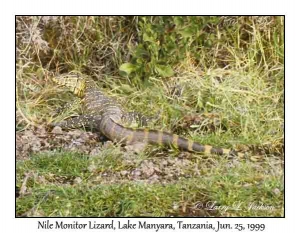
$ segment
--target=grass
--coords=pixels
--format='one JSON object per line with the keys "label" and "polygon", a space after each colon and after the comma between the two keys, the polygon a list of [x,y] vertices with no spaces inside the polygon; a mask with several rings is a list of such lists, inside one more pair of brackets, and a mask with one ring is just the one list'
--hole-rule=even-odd
{"label": "grass", "polygon": [[[199,167],[200,176],[186,168],[181,171],[191,174],[190,178],[167,183],[163,185],[155,183],[149,185],[145,179],[137,181],[124,179],[120,179],[116,182],[105,181],[101,176],[105,171],[115,172],[127,168],[128,164],[115,161],[115,154],[108,154],[105,158],[101,157],[90,158],[83,154],[60,152],[62,153],[34,155],[30,160],[19,162],[17,168],[17,179],[22,181],[22,174],[31,173],[27,186],[31,194],[17,200],[17,214],[22,214],[29,210],[34,210],[33,215],[52,216],[161,216],[268,216],[282,216],[283,173],[273,168],[266,172],[263,167],[256,165],[251,162],[240,163],[229,168],[227,160],[218,161],[218,166],[203,166],[200,159],[193,161]],[[92,165],[96,164],[97,170],[87,169]],[[256,210],[254,206],[263,206],[263,209]],[[200,208],[200,203],[205,205]],[[106,164],[101,163],[106,160]]]}
{"label": "grass", "polygon": [[[59,116],[54,115],[55,109],[73,100],[75,96],[63,89],[58,88],[51,80],[51,76],[75,70],[91,76],[106,93],[120,102],[130,111],[137,111],[149,116],[161,111],[160,118],[150,127],[178,133],[201,143],[246,151],[250,155],[247,159],[239,161],[217,157],[205,158],[195,154],[189,155],[190,164],[179,169],[182,174],[176,179],[152,183],[145,179],[130,179],[115,175],[125,170],[132,171],[140,167],[143,162],[179,157],[179,152],[162,150],[152,146],[129,162],[123,150],[117,147],[103,148],[98,156],[94,157],[79,152],[57,151],[34,153],[26,160],[17,162],[17,183],[20,187],[27,176],[27,193],[17,200],[17,215],[42,216],[283,216],[284,194],[283,170],[282,165],[284,158],[284,38],[283,17],[107,17],[23,17],[17,17],[17,64],[17,114],[16,128],[18,133],[81,113],[79,105]],[[214,210],[199,208],[200,202],[209,205],[215,203]],[[187,120],[190,115],[201,116],[201,121]],[[241,207],[238,211],[234,208],[239,202]],[[108,174],[109,178],[103,178],[103,174]]]}

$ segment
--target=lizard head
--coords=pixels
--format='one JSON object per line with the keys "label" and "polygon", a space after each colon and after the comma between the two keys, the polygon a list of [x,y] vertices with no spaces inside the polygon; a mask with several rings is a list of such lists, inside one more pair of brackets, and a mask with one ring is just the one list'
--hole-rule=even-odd
{"label": "lizard head", "polygon": [[65,74],[67,75],[62,75],[54,77],[53,76],[53,81],[58,84],[69,88],[73,93],[79,97],[82,97],[84,93],[86,87],[86,83],[85,79],[78,74]]}

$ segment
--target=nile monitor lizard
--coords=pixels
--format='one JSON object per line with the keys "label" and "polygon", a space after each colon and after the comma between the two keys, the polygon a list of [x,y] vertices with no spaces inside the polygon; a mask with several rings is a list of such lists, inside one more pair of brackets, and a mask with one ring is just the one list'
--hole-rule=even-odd
{"label": "nile monitor lizard", "polygon": [[53,79],[57,84],[68,87],[76,95],[82,99],[81,101],[83,105],[84,115],[73,118],[57,123],[51,124],[54,126],[59,126],[63,128],[73,128],[82,127],[83,125],[95,128],[111,140],[117,142],[124,144],[146,143],[173,146],[180,149],[195,152],[200,152],[208,154],[229,155],[237,155],[243,157],[243,153],[238,153],[233,150],[223,149],[201,144],[174,134],[158,130],[140,129],[136,129],[127,127],[121,122],[126,122],[131,121],[132,115],[123,110],[120,104],[116,103],[113,99],[108,97],[102,93],[95,83],[91,78],[84,77],[78,74],[68,74],[55,77]]}

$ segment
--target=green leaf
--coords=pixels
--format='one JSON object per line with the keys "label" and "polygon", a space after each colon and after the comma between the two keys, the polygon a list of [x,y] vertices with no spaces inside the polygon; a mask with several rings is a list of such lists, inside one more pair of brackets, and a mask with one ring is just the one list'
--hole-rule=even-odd
{"label": "green leaf", "polygon": [[156,65],[155,68],[156,70],[159,74],[160,75],[163,77],[169,77],[173,75],[174,73],[174,72],[170,66],[160,65]]}
{"label": "green leaf", "polygon": [[120,71],[124,72],[128,75],[136,70],[136,66],[134,64],[130,63],[125,63],[121,65],[119,69]]}
{"label": "green leaf", "polygon": [[150,36],[146,33],[144,33],[143,36],[143,41],[147,42],[145,41],[151,42],[155,42],[155,38],[151,37],[154,35]]}
{"label": "green leaf", "polygon": [[182,16],[176,16],[174,17],[174,21],[175,23],[177,28],[182,27],[180,26],[184,25],[184,20]]}
{"label": "green leaf", "polygon": [[145,49],[143,46],[144,45],[138,45],[135,50],[134,55],[134,57],[138,58],[147,59],[148,59],[150,55],[149,56],[149,52],[146,50]]}
{"label": "green leaf", "polygon": [[194,34],[194,30],[193,32],[192,28],[186,28],[184,29],[179,31],[179,32],[182,36],[184,38],[192,37]]}
{"label": "green leaf", "polygon": [[135,90],[132,86],[125,84],[124,84],[120,86],[120,90],[124,92],[126,94],[130,94],[134,92]]}

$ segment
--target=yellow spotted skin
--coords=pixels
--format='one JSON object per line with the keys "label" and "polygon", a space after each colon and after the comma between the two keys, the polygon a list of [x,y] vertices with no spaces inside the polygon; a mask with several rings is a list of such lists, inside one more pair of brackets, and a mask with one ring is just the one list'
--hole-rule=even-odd
{"label": "yellow spotted skin", "polygon": [[58,84],[69,88],[74,94],[81,98],[85,114],[75,118],[72,118],[62,122],[53,124],[66,128],[75,128],[83,126],[88,126],[96,129],[102,133],[112,141],[119,142],[126,144],[132,144],[141,142],[153,144],[172,146],[179,149],[208,154],[228,155],[235,154],[233,155],[243,156],[243,153],[238,153],[232,150],[217,148],[207,145],[202,145],[189,139],[184,138],[174,134],[158,130],[140,129],[135,129],[123,126],[124,119],[129,121],[131,116],[115,101],[103,94],[103,93],[97,86],[92,79],[83,76],[79,74],[69,74],[58,76],[53,78],[53,81]]}

